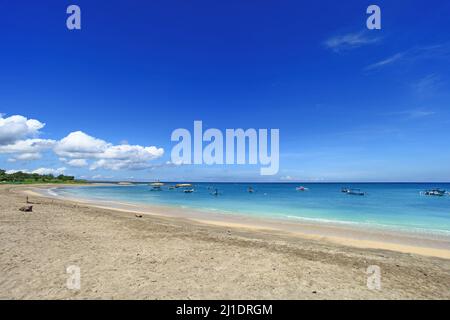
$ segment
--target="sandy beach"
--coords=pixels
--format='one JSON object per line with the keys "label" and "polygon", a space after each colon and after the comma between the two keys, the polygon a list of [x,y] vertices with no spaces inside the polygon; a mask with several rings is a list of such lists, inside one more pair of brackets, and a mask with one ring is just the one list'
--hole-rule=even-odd
{"label": "sandy beach", "polygon": [[[328,228],[326,237],[308,225],[293,224],[281,231],[265,223],[250,225],[246,220],[241,223],[204,219],[191,219],[181,211],[175,217],[158,214],[144,214],[140,218],[128,207],[112,209],[74,201],[46,198],[36,193],[28,194],[34,212],[22,212],[17,209],[25,205],[27,187],[2,185],[0,191],[0,299],[450,299],[450,264],[448,243],[439,239],[429,239],[400,241],[393,236],[384,242],[369,232],[365,235],[356,233],[351,237],[344,237],[347,229]],[[376,265],[381,270],[381,290],[368,289],[366,268]],[[66,271],[67,266],[78,266],[81,272],[81,290],[70,290],[66,284],[69,276]]]}

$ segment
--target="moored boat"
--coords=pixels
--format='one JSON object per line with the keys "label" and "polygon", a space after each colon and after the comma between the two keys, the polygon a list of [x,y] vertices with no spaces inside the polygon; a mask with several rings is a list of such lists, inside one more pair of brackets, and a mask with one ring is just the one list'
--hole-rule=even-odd
{"label": "moored boat", "polygon": [[348,189],[346,193],[346,194],[353,195],[363,196],[367,194],[359,189]]}
{"label": "moored boat", "polygon": [[176,183],[175,188],[187,188],[192,187],[192,184],[186,183],[179,183],[181,184],[177,184]]}
{"label": "moored boat", "polygon": [[162,183],[158,181],[159,182],[151,183],[150,186],[152,187],[151,191],[162,191],[161,187],[164,186],[164,183]]}
{"label": "moored boat", "polygon": [[437,189],[430,189],[432,190],[427,190],[423,192],[424,195],[431,196],[437,196],[441,197],[445,195],[445,194],[449,194],[445,191],[447,190]]}

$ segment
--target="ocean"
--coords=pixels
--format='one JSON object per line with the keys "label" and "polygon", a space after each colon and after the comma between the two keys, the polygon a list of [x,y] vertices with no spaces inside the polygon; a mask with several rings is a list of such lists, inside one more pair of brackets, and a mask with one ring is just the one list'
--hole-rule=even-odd
{"label": "ocean", "polygon": [[[305,191],[297,191],[296,187],[301,184],[281,183],[193,183],[194,193],[185,193],[180,189],[169,190],[170,183],[163,186],[161,191],[151,191],[152,187],[147,184],[137,184],[129,186],[108,185],[102,186],[72,187],[56,188],[51,191],[63,196],[93,200],[116,201],[150,205],[163,205],[175,207],[199,209],[218,214],[251,216],[261,218],[286,219],[292,221],[310,221],[320,223],[344,224],[362,227],[384,228],[419,233],[429,233],[450,236],[450,194],[441,197],[421,195],[423,190],[438,188],[450,190],[450,184],[446,183],[307,183],[301,185],[309,189]],[[351,195],[341,192],[342,187],[361,189],[367,194],[363,196]],[[220,192],[218,196],[211,195],[216,188]],[[252,194],[247,191],[250,186],[255,190]]]}

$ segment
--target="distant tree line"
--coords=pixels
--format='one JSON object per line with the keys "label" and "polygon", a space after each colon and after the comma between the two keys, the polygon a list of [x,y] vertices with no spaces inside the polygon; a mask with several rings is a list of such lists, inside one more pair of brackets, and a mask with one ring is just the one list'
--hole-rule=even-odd
{"label": "distant tree line", "polygon": [[35,173],[27,173],[19,171],[14,173],[9,174],[4,170],[0,170],[0,182],[3,183],[67,183],[84,182],[79,180],[75,180],[74,176],[68,176],[62,175],[55,176],[51,174],[42,175]]}

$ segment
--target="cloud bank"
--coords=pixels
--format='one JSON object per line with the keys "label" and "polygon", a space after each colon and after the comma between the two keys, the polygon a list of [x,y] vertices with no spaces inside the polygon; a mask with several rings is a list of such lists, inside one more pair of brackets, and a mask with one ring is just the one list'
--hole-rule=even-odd
{"label": "cloud bank", "polygon": [[45,124],[35,119],[28,119],[20,115],[16,115],[6,118],[0,115],[0,154],[7,154],[9,157],[8,162],[25,161],[31,161],[41,159],[44,152],[51,151],[59,157],[60,161],[71,167],[76,167],[78,168],[87,167],[91,170],[103,169],[112,170],[139,170],[151,168],[154,165],[150,162],[161,157],[164,155],[164,149],[153,146],[130,145],[126,143],[116,145],[95,137],[89,135],[81,131],[72,132],[60,140],[41,139],[37,137]]}

